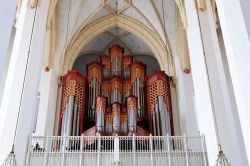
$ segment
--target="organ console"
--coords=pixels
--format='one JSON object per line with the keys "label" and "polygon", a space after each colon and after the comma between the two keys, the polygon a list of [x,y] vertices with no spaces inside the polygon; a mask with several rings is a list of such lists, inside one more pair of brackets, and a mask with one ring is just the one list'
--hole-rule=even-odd
{"label": "organ console", "polygon": [[93,61],[86,66],[87,70],[86,77],[75,71],[70,71],[62,77],[63,81],[59,125],[58,135],[65,136],[85,135],[89,136],[98,134],[103,135],[148,135],[151,133],[156,136],[174,135],[174,131],[170,92],[169,77],[162,71],[157,71],[146,77],[146,65],[138,61],[133,61],[133,56],[123,55],[124,49],[118,45],[113,45],[109,50],[109,55],[104,54],[100,57],[100,61]]}

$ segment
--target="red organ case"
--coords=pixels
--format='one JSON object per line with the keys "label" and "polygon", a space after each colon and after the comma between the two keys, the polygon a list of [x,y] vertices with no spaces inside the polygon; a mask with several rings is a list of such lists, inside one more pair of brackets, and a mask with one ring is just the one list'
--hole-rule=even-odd
{"label": "red organ case", "polygon": [[62,77],[63,83],[62,89],[63,89],[61,104],[60,118],[58,135],[68,136],[73,135],[84,135],[89,136],[98,134],[105,135],[131,135],[133,134],[142,136],[151,134],[156,135],[173,135],[174,131],[170,92],[169,77],[162,71],[152,73],[147,78],[146,73],[146,65],[138,61],[133,61],[133,56],[124,55],[124,48],[118,45],[113,45],[109,50],[109,55],[102,54],[99,61],[93,61],[87,65],[87,78],[76,71],[69,71],[66,75]]}
{"label": "red organ case", "polygon": [[62,93],[61,102],[59,124],[59,128],[58,135],[76,135],[76,136],[83,132],[83,126],[85,118],[84,117],[84,111],[86,95],[86,85],[87,79],[77,71],[69,71],[68,73],[61,77],[62,81]]}
{"label": "red organ case", "polygon": [[[154,120],[156,121],[152,115],[156,114],[157,110],[156,106],[160,108],[163,104],[166,108],[163,108],[164,112],[162,114],[158,109],[160,116],[157,117],[159,118],[164,118],[159,120],[164,121],[169,122],[170,123],[165,126],[169,125],[170,129],[167,130],[171,130],[166,134],[173,135],[174,135],[173,117],[171,99],[170,90],[170,86],[169,77],[162,71],[158,71],[153,73],[147,77],[147,96],[148,110],[148,114],[150,126],[150,132],[152,133],[156,133],[155,128],[158,126],[154,126]],[[163,134],[158,134],[162,132],[158,132],[158,133],[153,135],[165,135]],[[166,114],[163,114],[167,112],[169,116],[166,116]],[[161,128],[163,124],[159,124]]]}

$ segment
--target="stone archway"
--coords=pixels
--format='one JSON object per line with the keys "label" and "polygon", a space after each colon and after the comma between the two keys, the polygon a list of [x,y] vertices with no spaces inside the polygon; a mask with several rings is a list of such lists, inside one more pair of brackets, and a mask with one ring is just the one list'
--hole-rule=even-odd
{"label": "stone archway", "polygon": [[99,19],[83,28],[84,27],[80,27],[79,29],[72,38],[66,48],[65,54],[63,56],[61,60],[61,64],[60,69],[61,73],[64,73],[72,68],[74,61],[78,57],[81,50],[84,46],[94,38],[104,32],[112,28],[117,26],[123,28],[137,36],[141,39],[147,44],[154,54],[160,65],[161,69],[165,71],[169,75],[173,75],[174,69],[172,61],[172,57],[170,49],[169,44],[165,44],[161,37],[156,34],[151,30],[147,27],[135,20],[126,16],[120,15],[110,15]]}

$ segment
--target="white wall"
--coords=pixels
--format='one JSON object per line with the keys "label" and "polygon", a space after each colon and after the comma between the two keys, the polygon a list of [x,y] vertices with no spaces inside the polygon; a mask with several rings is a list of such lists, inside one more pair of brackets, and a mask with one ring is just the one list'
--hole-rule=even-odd
{"label": "white wall", "polygon": [[9,59],[10,54],[7,53],[12,51],[8,50],[12,47],[11,46],[13,43],[12,28],[14,24],[14,21],[16,12],[17,0],[1,0],[0,3],[1,3],[0,8],[0,39],[1,37],[0,44],[0,105],[1,107],[2,96],[5,83],[6,75],[8,69]]}
{"label": "white wall", "polygon": [[250,107],[250,89],[249,87],[250,83],[250,79],[249,75],[250,71],[250,58],[249,54],[250,50],[250,43],[248,29],[249,31],[249,26],[245,23],[250,21],[248,20],[244,16],[246,13],[245,7],[249,9],[249,1],[243,1],[247,4],[242,8],[241,0],[217,0],[217,5],[219,18],[225,46],[227,59],[232,81],[233,88],[235,96],[240,123],[246,151],[248,160],[249,163],[250,159],[250,135],[249,131],[250,125],[250,115],[249,111]]}
{"label": "white wall", "polygon": [[[3,97],[3,103],[1,107],[0,115],[1,119],[0,123],[0,144],[2,145],[0,153],[0,163],[6,158],[11,149],[14,139],[16,123],[18,118],[18,126],[16,135],[15,150],[17,162],[18,165],[23,165],[25,160],[28,138],[31,135],[34,123],[34,115],[36,111],[37,101],[38,87],[44,52],[44,48],[46,31],[46,22],[48,6],[49,1],[42,1],[36,12],[36,9],[29,9],[27,4],[28,0],[24,0],[21,9],[20,16],[18,22],[18,28],[17,30],[12,53],[5,87]],[[32,29],[33,25],[34,21],[34,30]]]}
{"label": "white wall", "polygon": [[177,84],[176,83],[176,88],[178,107],[179,114],[180,128],[180,135],[195,136],[199,135],[198,123],[196,117],[196,110],[193,99],[193,89],[192,74],[187,74],[182,71],[180,63],[179,57],[175,57],[176,78]]}
{"label": "white wall", "polygon": [[250,38],[250,16],[249,12],[250,8],[250,1],[248,0],[239,0],[240,2],[243,15],[246,28],[248,33],[248,37]]}
{"label": "white wall", "polygon": [[58,77],[54,72],[52,68],[49,72],[42,71],[42,72],[39,89],[40,95],[40,100],[39,109],[38,113],[36,130],[34,134],[32,135],[45,136],[50,136],[54,135],[54,125],[57,99],[58,85]]}

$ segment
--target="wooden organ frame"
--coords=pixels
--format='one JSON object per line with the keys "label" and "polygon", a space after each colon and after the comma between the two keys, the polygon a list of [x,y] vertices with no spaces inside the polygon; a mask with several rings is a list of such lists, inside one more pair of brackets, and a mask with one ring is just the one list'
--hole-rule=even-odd
{"label": "wooden organ frame", "polygon": [[61,131],[62,125],[62,116],[64,112],[67,100],[69,96],[75,96],[78,104],[80,115],[80,130],[81,134],[83,132],[84,122],[84,112],[86,93],[86,82],[87,78],[79,73],[78,71],[69,71],[68,73],[61,77],[62,85],[62,94],[60,111],[59,120],[59,127],[58,134],[59,136]]}
{"label": "wooden organ frame", "polygon": [[[82,135],[90,136],[98,134],[103,135],[133,135],[131,134],[146,136],[153,132],[151,113],[156,101],[157,96],[163,96],[165,102],[169,113],[172,135],[174,135],[173,117],[170,92],[170,86],[169,77],[162,71],[158,71],[146,76],[146,65],[137,61],[133,62],[133,56],[123,56],[124,50],[120,45],[113,45],[109,50],[110,55],[101,54],[100,61],[93,61],[87,65],[87,77],[83,76],[78,71],[70,71],[62,77],[63,84],[62,89],[62,94],[59,125],[59,129],[58,136],[60,133],[62,122],[61,118],[68,95],[76,95],[77,102],[79,102],[79,110],[81,113],[80,130]],[[138,117],[138,97],[133,94],[133,87],[135,79],[139,79],[143,85],[143,102],[142,100],[145,117]],[[100,94],[95,96],[95,116],[91,118],[88,116],[90,108],[89,109],[91,95],[93,96],[90,91],[91,82],[95,77],[100,85]],[[128,114],[129,114],[131,105],[133,105],[136,113],[136,130],[132,132],[129,131],[129,118]],[[97,122],[98,108],[101,107],[104,113],[103,119],[104,123],[104,127],[103,131],[97,131]],[[113,131],[113,121],[116,114],[119,118],[120,127],[123,126],[120,131]],[[116,57],[120,64],[119,72],[112,68],[112,63]],[[120,93],[120,100],[113,101],[112,96],[115,89]]]}

